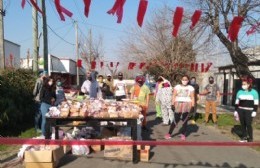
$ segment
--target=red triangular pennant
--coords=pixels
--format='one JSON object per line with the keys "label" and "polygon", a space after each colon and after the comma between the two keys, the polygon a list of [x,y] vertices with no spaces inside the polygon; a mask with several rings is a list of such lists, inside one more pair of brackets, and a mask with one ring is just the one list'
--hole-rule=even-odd
{"label": "red triangular pennant", "polygon": [[141,62],[139,66],[140,70],[141,69],[147,64],[145,62]]}
{"label": "red triangular pennant", "polygon": [[240,28],[244,19],[244,18],[240,16],[235,16],[237,17],[234,17],[230,25],[228,32],[228,38],[233,42],[237,39]]}
{"label": "red triangular pennant", "polygon": [[142,26],[144,17],[147,9],[148,3],[148,1],[146,0],[140,0],[139,5],[137,17],[138,24],[141,28]]}
{"label": "red triangular pennant", "polygon": [[96,61],[92,61],[91,64],[91,69],[96,69]]}
{"label": "red triangular pennant", "polygon": [[113,67],[113,62],[110,62],[110,67]]}
{"label": "red triangular pennant", "polygon": [[118,16],[117,23],[121,23],[123,15],[123,7],[125,3],[126,0],[116,0],[114,6],[106,13],[114,15],[116,12],[117,18]]}
{"label": "red triangular pennant", "polygon": [[100,62],[100,67],[103,68],[104,64],[104,62]]}
{"label": "red triangular pennant", "polygon": [[136,65],[136,63],[130,62],[128,66],[128,70],[133,70]]}
{"label": "red triangular pennant", "polygon": [[119,65],[119,62],[117,62],[116,67],[116,69]]}
{"label": "red triangular pennant", "polygon": [[30,2],[35,9],[42,14],[44,13],[42,11],[34,0],[30,0]]}
{"label": "red triangular pennant", "polygon": [[184,9],[181,7],[176,7],[176,8],[173,18],[173,26],[174,26],[172,34],[174,37],[177,37],[178,31],[182,21]]}
{"label": "red triangular pennant", "polygon": [[65,17],[64,17],[63,13],[70,17],[72,17],[73,14],[62,6],[61,7],[60,0],[55,0],[55,6],[58,13],[62,21],[65,21]]}
{"label": "red triangular pennant", "polygon": [[84,13],[87,18],[89,14],[90,4],[91,4],[91,0],[83,0],[84,2],[85,8],[84,9]]}
{"label": "red triangular pennant", "polygon": [[190,27],[190,29],[193,29],[198,22],[201,16],[202,12],[201,10],[196,10],[193,15],[191,19],[192,23]]}
{"label": "red triangular pennant", "polygon": [[26,0],[22,0],[21,4],[22,8],[23,9],[24,9],[26,2]]}

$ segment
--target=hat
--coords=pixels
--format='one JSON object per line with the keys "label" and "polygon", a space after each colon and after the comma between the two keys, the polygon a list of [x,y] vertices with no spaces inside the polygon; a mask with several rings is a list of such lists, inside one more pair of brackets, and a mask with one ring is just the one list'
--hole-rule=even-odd
{"label": "hat", "polygon": [[145,82],[145,77],[143,76],[137,76],[136,78],[136,82]]}
{"label": "hat", "polygon": [[39,74],[40,77],[44,75],[47,76],[48,74],[48,72],[46,71],[41,71]]}
{"label": "hat", "polygon": [[118,76],[123,76],[123,74],[124,73],[120,72],[119,71]]}
{"label": "hat", "polygon": [[111,78],[111,74],[107,74],[108,78],[110,76]]}

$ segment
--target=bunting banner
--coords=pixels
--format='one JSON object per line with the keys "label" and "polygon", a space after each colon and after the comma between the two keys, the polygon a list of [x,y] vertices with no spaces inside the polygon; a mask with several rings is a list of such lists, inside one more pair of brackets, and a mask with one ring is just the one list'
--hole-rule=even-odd
{"label": "bunting banner", "polygon": [[64,21],[65,21],[65,15],[64,17],[63,13],[69,17],[72,17],[73,13],[69,11],[62,6],[61,7],[60,0],[55,0],[55,6],[57,11],[59,15],[61,20]]}
{"label": "bunting banner", "polygon": [[172,34],[174,37],[177,37],[178,31],[180,27],[182,21],[184,10],[182,7],[176,7],[176,8],[173,18],[173,26],[174,26]]}
{"label": "bunting banner", "polygon": [[112,9],[111,9],[106,13],[114,15],[115,14],[116,14],[118,19],[117,18],[117,23],[121,23],[123,16],[123,7],[126,1],[127,0],[115,0],[115,4],[113,5]]}
{"label": "bunting banner", "polygon": [[233,42],[237,39],[240,28],[244,19],[244,18],[240,16],[235,16],[237,17],[234,17],[230,25],[228,32],[228,38]]}
{"label": "bunting banner", "polygon": [[77,61],[77,67],[81,68],[82,66],[82,61],[83,60],[79,59]]}
{"label": "bunting banner", "polygon": [[190,27],[191,31],[193,29],[200,19],[202,12],[201,10],[196,10],[193,15],[191,19],[192,23]]}
{"label": "bunting banner", "polygon": [[258,27],[260,27],[260,22],[252,26],[251,27],[248,31],[246,31],[247,36],[248,36],[255,33]]}
{"label": "bunting banner", "polygon": [[[116,13],[117,19],[117,23],[121,23],[122,21],[124,10],[124,5],[126,1],[127,0],[115,0],[113,7],[109,10],[106,12],[111,15],[115,15]],[[173,15],[173,25],[172,36],[177,37],[179,29],[181,25],[182,20],[184,11],[184,7],[176,7],[175,11]],[[139,0],[139,4],[137,14],[136,21],[137,19],[138,26],[142,27],[145,15],[147,10],[148,4],[148,0]],[[54,0],[55,7],[61,20],[61,21],[65,21],[65,17],[64,14],[68,16],[68,17],[72,17],[73,15],[74,14],[62,6],[60,0]],[[190,29],[192,30],[199,21],[202,14],[202,10],[196,10],[193,15],[191,19],[191,24]],[[83,0],[84,8],[84,15],[88,18],[89,16],[90,8],[92,1],[93,0]],[[35,9],[41,13],[42,13],[42,11],[38,6],[35,0],[30,0],[30,2]],[[22,8],[24,9],[27,0],[22,0],[21,3]],[[256,31],[254,27],[250,30],[252,31],[248,31],[248,34],[251,34]],[[229,34],[234,34],[231,30]],[[229,36],[233,39],[233,35]]]}
{"label": "bunting banner", "polygon": [[91,3],[91,0],[83,0],[85,6],[84,10],[84,14],[87,18],[88,17]]}
{"label": "bunting banner", "polygon": [[[39,12],[42,14],[43,14],[42,10],[40,9],[35,0],[30,0],[31,5]],[[24,9],[26,2],[26,0],[22,0],[21,3],[22,9]]]}
{"label": "bunting banner", "polygon": [[[128,62],[128,70],[132,70],[136,69],[136,68],[140,70],[144,70],[144,68],[148,69],[154,66],[159,66],[161,67],[175,69],[175,70],[180,69],[186,70],[192,72],[199,72],[204,73],[208,72],[213,65],[213,63],[212,62],[202,63],[171,63],[159,61],[153,61],[148,63],[144,62],[138,62],[140,63],[134,62]],[[100,61],[99,64],[100,65],[99,68],[104,68],[104,65],[106,62],[108,66],[112,68],[118,68],[120,62],[116,62]],[[95,69],[99,67],[95,66],[97,65],[97,62],[96,61],[92,61],[91,64],[91,69]]]}
{"label": "bunting banner", "polygon": [[139,26],[142,27],[143,22],[146,11],[147,10],[148,2],[147,0],[140,0],[138,9],[137,20]]}

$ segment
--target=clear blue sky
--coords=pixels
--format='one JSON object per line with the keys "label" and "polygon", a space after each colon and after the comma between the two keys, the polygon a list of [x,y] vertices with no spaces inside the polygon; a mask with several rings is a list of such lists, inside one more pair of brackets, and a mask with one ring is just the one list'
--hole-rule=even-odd
{"label": "clear blue sky", "polygon": [[[82,36],[86,36],[91,27],[94,38],[102,34],[104,42],[105,60],[111,60],[115,61],[119,56],[116,50],[121,38],[125,35],[124,33],[128,31],[129,26],[137,26],[136,18],[139,0],[126,0],[126,3],[124,7],[124,16],[121,24],[116,24],[116,16],[109,15],[106,13],[113,5],[115,1],[113,0],[93,0],[90,9],[89,18],[84,17],[84,9],[83,0],[61,0],[62,5],[73,13],[73,19],[78,21],[80,30],[79,35]],[[21,7],[21,0],[4,0],[4,7],[6,10],[6,15],[4,19],[5,39],[12,41],[21,45],[21,57],[25,57],[28,48],[32,54],[32,7],[27,3],[24,10]],[[53,0],[46,0],[47,20],[49,26],[59,35],[69,42],[75,44],[75,31],[71,19],[67,16],[65,22],[61,21],[57,13]],[[75,58],[75,47],[72,45],[65,42],[58,37],[48,28],[49,38],[49,53],[59,57],[64,57]],[[182,6],[185,10],[189,8],[184,4],[182,0],[149,0],[148,10],[145,17],[144,23],[157,8],[162,8],[165,3],[174,9],[178,6]],[[259,45],[259,40],[257,40],[258,35],[254,35],[245,43]],[[39,33],[42,31],[41,26],[41,19],[39,19]],[[40,46],[40,56],[42,53],[42,40]]]}
{"label": "clear blue sky", "polygon": [[[116,24],[116,16],[108,15],[106,12],[114,5],[114,0],[93,0],[90,9],[89,18],[84,17],[84,5],[82,0],[61,0],[62,5],[73,13],[73,19],[78,21],[80,30],[86,35],[91,27],[94,38],[100,34],[104,39],[105,59],[115,59],[118,53],[114,52],[118,44],[119,40],[124,34],[126,32],[129,25],[133,25],[137,26],[136,17],[138,8],[139,0],[127,0],[124,9],[124,16],[121,24]],[[12,41],[21,45],[21,57],[25,57],[28,48],[32,54],[32,11],[31,7],[27,2],[24,9],[21,8],[21,0],[4,0],[4,7],[6,10],[6,15],[4,19],[5,39]],[[49,26],[59,35],[69,42],[75,44],[75,31],[71,19],[67,16],[65,22],[61,21],[57,14],[53,0],[46,0],[47,21]],[[75,47],[72,45],[65,42],[58,37],[48,28],[49,38],[49,53],[56,55],[54,56],[75,58]],[[165,3],[173,7],[174,8],[183,4],[176,0],[149,0],[149,4],[147,13],[145,19],[147,19],[155,9],[163,7]],[[41,40],[40,49],[40,55],[42,52],[42,42]],[[39,27],[39,33],[43,30]],[[39,23],[41,27],[41,21],[39,18]],[[81,31],[78,35],[82,36]]]}

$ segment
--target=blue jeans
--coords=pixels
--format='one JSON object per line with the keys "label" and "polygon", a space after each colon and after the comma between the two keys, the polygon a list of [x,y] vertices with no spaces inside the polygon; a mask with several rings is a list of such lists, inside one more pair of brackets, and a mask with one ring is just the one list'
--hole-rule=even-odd
{"label": "blue jeans", "polygon": [[36,132],[40,127],[41,120],[40,122],[41,115],[41,103],[39,102],[35,102],[35,128]]}
{"label": "blue jeans", "polygon": [[41,111],[42,117],[42,121],[41,125],[42,135],[46,136],[45,135],[45,128],[46,120],[46,116],[45,116],[47,112],[48,112],[50,107],[51,107],[51,105],[43,102],[42,101],[40,109]]}

